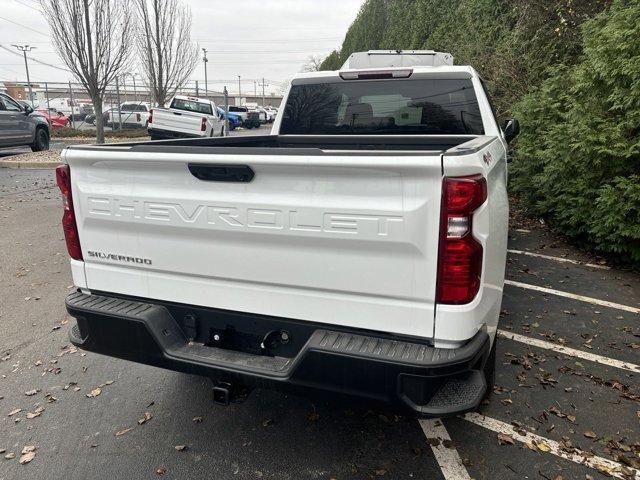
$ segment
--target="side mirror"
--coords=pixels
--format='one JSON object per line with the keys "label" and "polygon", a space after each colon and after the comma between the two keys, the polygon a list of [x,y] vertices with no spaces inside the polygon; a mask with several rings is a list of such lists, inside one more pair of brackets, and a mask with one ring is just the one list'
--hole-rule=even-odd
{"label": "side mirror", "polygon": [[503,132],[507,143],[511,143],[518,135],[520,131],[519,121],[514,118],[510,118],[505,121],[503,125]]}
{"label": "side mirror", "polygon": [[34,109],[29,105],[27,103],[24,108],[25,114],[28,115],[32,113],[33,113]]}

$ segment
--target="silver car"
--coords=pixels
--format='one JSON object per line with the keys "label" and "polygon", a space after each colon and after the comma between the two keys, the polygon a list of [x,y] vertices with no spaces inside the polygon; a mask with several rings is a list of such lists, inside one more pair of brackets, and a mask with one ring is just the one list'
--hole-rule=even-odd
{"label": "silver car", "polygon": [[30,104],[22,105],[12,98],[5,94],[0,94],[0,147],[30,146],[33,151],[49,150],[50,132],[48,123],[44,116],[34,111]]}

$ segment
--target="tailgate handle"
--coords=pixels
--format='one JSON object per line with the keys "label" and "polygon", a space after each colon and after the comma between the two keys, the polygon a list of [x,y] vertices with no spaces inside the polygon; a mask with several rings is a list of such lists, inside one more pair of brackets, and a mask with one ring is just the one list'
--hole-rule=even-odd
{"label": "tailgate handle", "polygon": [[248,165],[222,165],[200,164],[187,164],[191,174],[200,180],[204,181],[227,182],[250,183],[255,175],[253,170]]}

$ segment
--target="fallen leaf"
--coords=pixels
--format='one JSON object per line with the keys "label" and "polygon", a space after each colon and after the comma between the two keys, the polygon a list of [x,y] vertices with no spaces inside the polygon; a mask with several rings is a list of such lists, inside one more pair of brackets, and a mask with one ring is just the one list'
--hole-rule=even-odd
{"label": "fallen leaf", "polygon": [[515,442],[513,438],[509,435],[503,433],[499,433],[497,436],[498,442],[501,445],[514,445]]}
{"label": "fallen leaf", "polygon": [[273,421],[271,419],[267,419],[263,421],[262,424],[263,427],[267,427],[272,424]]}
{"label": "fallen leaf", "polygon": [[8,460],[15,458],[15,453],[11,452],[11,453],[6,454],[4,458]]}
{"label": "fallen leaf", "polygon": [[196,417],[194,417],[192,421],[195,423],[202,423],[203,419],[202,417],[198,416]]}
{"label": "fallen leaf", "polygon": [[91,398],[96,397],[100,395],[102,391],[100,387],[98,387],[94,389],[88,394],[86,394],[86,397]]}
{"label": "fallen leaf", "polygon": [[27,419],[32,419],[41,416],[42,412],[43,411],[38,411],[31,413],[32,412],[27,413],[26,416]]}
{"label": "fallen leaf", "polygon": [[31,452],[35,452],[36,448],[35,446],[24,446],[21,452],[23,455]]}
{"label": "fallen leaf", "polygon": [[6,450],[7,449],[1,448],[0,449],[0,454],[5,454]]}
{"label": "fallen leaf", "polygon": [[162,467],[161,467],[156,470],[156,474],[160,476],[165,475],[167,471],[166,468]]}
{"label": "fallen leaf", "polygon": [[137,423],[140,425],[142,425],[148,421],[152,418],[153,418],[152,414],[149,412],[145,412],[143,418],[139,419]]}
{"label": "fallen leaf", "polygon": [[16,408],[18,409],[15,409],[8,414],[8,416],[12,416],[22,411],[22,409],[20,408]]}
{"label": "fallen leaf", "polygon": [[25,392],[25,395],[28,396],[32,396],[37,394],[39,390],[38,389],[35,389]]}
{"label": "fallen leaf", "polygon": [[546,453],[551,451],[551,449],[548,444],[547,444],[543,441],[538,441],[534,443],[537,449],[541,451]]}
{"label": "fallen leaf", "polygon": [[36,453],[32,451],[22,455],[21,456],[18,462],[22,465],[26,464],[32,461],[35,457]]}
{"label": "fallen leaf", "polygon": [[584,436],[587,438],[593,439],[597,438],[597,436],[594,432],[590,431],[586,431],[585,433],[584,431]]}
{"label": "fallen leaf", "polygon": [[134,429],[130,427],[120,431],[116,432],[115,436],[121,436],[133,430]]}
{"label": "fallen leaf", "polygon": [[382,476],[386,474],[387,472],[387,470],[383,469],[377,469],[376,468],[375,473],[377,476]]}
{"label": "fallen leaf", "polygon": [[187,446],[185,445],[177,445],[173,448],[178,451],[185,451],[187,448]]}

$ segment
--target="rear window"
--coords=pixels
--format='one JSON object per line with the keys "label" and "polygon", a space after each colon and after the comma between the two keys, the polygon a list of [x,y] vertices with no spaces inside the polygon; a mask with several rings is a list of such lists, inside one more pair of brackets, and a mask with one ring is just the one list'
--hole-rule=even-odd
{"label": "rear window", "polygon": [[229,111],[232,112],[246,112],[249,110],[245,107],[243,107],[229,106]]}
{"label": "rear window", "polygon": [[345,81],[341,83],[297,85],[292,87],[284,112],[280,133],[285,134],[320,135],[345,134],[485,134],[476,96],[470,79],[433,79],[399,80],[395,79],[375,81]]}
{"label": "rear window", "polygon": [[171,102],[170,108],[187,111],[209,115],[213,115],[211,104],[207,103],[203,103],[191,100],[181,99],[176,98]]}
{"label": "rear window", "polygon": [[121,108],[122,111],[139,112],[145,112],[147,111],[147,107],[145,105],[137,104],[123,104]]}

